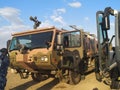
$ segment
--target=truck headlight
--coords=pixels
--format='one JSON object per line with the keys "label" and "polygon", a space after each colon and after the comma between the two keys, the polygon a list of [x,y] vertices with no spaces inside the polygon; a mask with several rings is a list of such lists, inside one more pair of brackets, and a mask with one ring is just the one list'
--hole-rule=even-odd
{"label": "truck headlight", "polygon": [[43,62],[48,62],[48,57],[47,56],[43,56],[39,59]]}

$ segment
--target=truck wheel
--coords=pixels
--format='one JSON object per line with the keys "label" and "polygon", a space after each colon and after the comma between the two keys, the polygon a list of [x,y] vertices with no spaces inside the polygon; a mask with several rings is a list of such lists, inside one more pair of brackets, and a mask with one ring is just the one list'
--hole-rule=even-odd
{"label": "truck wheel", "polygon": [[110,87],[112,89],[120,89],[120,81],[112,80]]}
{"label": "truck wheel", "polygon": [[69,74],[70,79],[69,84],[78,84],[80,82],[81,78],[81,74],[75,71],[71,70],[70,69]]}
{"label": "truck wheel", "polygon": [[39,82],[42,80],[42,75],[39,73],[32,73],[31,76],[34,81]]}

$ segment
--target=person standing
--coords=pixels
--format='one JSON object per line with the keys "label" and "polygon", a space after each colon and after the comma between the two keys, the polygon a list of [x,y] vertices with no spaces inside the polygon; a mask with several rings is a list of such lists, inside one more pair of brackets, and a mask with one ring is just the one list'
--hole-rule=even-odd
{"label": "person standing", "polygon": [[4,90],[4,89],[6,85],[7,80],[6,77],[8,68],[10,61],[9,62],[8,52],[6,48],[2,48],[1,50],[0,48],[0,90]]}

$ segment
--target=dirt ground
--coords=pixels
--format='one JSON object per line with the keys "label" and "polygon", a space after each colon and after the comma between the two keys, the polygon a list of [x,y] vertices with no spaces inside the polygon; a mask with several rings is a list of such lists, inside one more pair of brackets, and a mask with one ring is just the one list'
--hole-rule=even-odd
{"label": "dirt ground", "polygon": [[7,80],[7,84],[5,90],[93,90],[93,88],[98,88],[98,90],[110,90],[109,86],[108,86],[104,84],[102,83],[104,82],[98,82],[95,78],[95,77],[94,73],[90,73],[88,76],[87,74],[85,80],[82,80],[79,84],[75,85],[71,85],[61,82],[60,82],[56,79],[52,78],[48,78],[48,79],[38,83],[34,82],[30,76],[28,79],[21,79],[19,75],[19,74],[12,73],[9,69],[8,71]]}

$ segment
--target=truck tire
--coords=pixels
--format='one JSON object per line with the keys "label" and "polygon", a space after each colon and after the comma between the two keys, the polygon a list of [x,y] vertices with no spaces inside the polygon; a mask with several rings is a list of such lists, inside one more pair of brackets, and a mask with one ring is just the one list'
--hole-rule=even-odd
{"label": "truck tire", "polygon": [[70,81],[69,79],[69,84],[74,84],[72,85],[77,84],[81,81],[81,74],[78,72],[71,70],[69,72]]}
{"label": "truck tire", "polygon": [[112,89],[118,89],[116,90],[120,89],[120,81],[112,80],[110,87]]}
{"label": "truck tire", "polygon": [[39,73],[32,73],[31,76],[34,81],[39,82],[42,80],[42,75]]}

